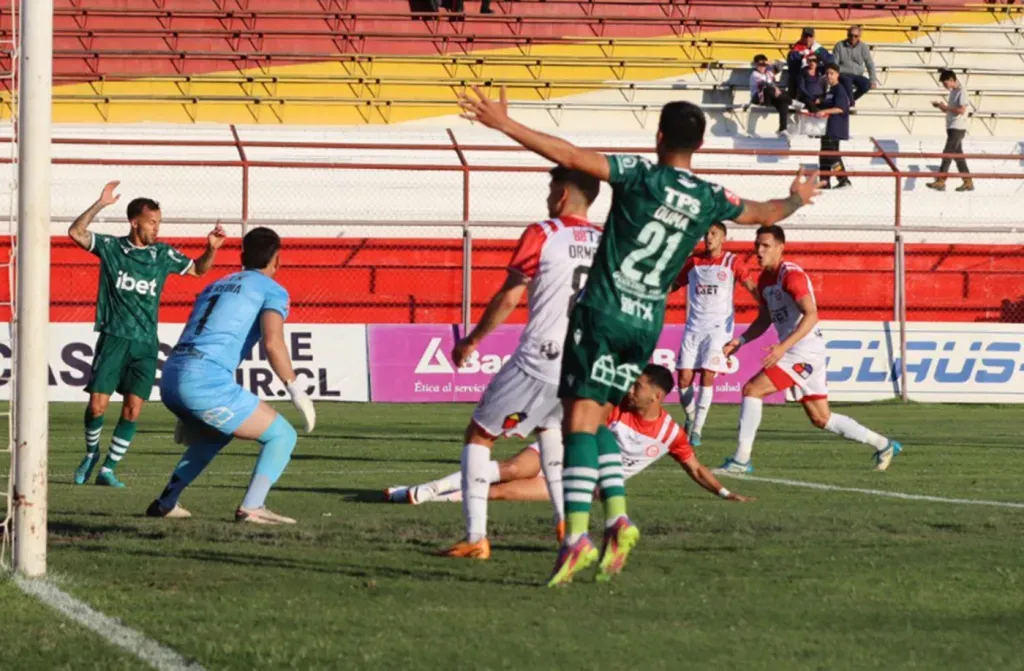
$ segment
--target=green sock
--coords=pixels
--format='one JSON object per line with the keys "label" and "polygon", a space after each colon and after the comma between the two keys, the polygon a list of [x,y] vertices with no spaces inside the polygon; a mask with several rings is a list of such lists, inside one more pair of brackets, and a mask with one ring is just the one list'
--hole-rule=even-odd
{"label": "green sock", "polygon": [[584,433],[571,433],[564,441],[565,450],[564,455],[563,486],[568,525],[566,543],[574,543],[589,530],[589,517],[594,488],[597,482],[598,450],[596,437],[592,434]]}
{"label": "green sock", "polygon": [[99,450],[99,442],[104,422],[104,416],[92,417],[87,404],[84,415],[84,430],[86,449],[88,455],[96,454]]}
{"label": "green sock", "polygon": [[609,526],[621,517],[626,517],[626,495],[624,475],[620,450],[614,433],[603,425],[598,431],[596,438],[598,452],[599,474],[598,484],[601,492],[601,497],[604,503],[606,519],[606,526]]}
{"label": "green sock", "polygon": [[115,428],[108,453],[101,468],[101,472],[106,471],[113,471],[125,455],[136,432],[136,423],[121,418]]}

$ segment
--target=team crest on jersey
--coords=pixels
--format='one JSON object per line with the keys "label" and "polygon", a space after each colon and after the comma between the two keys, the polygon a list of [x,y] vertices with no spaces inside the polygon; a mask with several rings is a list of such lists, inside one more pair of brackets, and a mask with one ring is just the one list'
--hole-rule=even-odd
{"label": "team crest on jersey", "polygon": [[658,446],[653,444],[646,447],[645,452],[647,457],[654,458],[658,456],[659,450]]}
{"label": "team crest on jersey", "polygon": [[539,349],[540,354],[549,360],[555,360],[559,358],[561,351],[559,344],[557,342],[548,340],[542,343]]}
{"label": "team crest on jersey", "polygon": [[792,370],[799,375],[804,379],[808,379],[813,372],[813,368],[810,364],[804,363],[797,363],[792,366]]}
{"label": "team crest on jersey", "polygon": [[508,415],[504,420],[502,426],[503,431],[509,431],[515,428],[516,426],[527,418],[527,414],[523,412],[518,412]]}
{"label": "team crest on jersey", "polygon": [[717,275],[719,281],[725,281],[729,278],[727,272],[723,271],[719,271]]}

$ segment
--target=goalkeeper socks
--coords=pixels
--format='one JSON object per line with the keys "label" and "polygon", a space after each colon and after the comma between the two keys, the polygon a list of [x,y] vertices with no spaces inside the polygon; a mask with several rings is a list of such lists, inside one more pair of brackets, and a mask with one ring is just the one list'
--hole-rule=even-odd
{"label": "goalkeeper socks", "polygon": [[99,451],[99,443],[105,418],[102,414],[97,417],[92,417],[89,406],[86,406],[84,417],[84,431],[86,448],[86,452],[91,455],[96,455]]}
{"label": "goalkeeper socks", "polygon": [[691,431],[696,434],[701,434],[707,418],[712,403],[714,392],[714,385],[710,386],[701,386],[698,397],[696,414]]}
{"label": "goalkeeper socks", "polygon": [[572,433],[565,439],[564,446],[565,456],[563,474],[563,490],[568,527],[565,542],[570,545],[576,542],[583,535],[587,534],[589,529],[589,518],[594,489],[598,478],[598,443],[596,435],[585,433]]}
{"label": "goalkeeper socks", "polygon": [[486,446],[467,442],[463,449],[461,463],[463,510],[466,523],[466,539],[472,544],[486,538],[488,497],[492,478],[498,479],[496,462],[491,461],[491,450]]}
{"label": "goalkeeper socks", "polygon": [[565,520],[565,510],[562,476],[564,453],[563,436],[560,428],[549,428],[539,433],[538,440],[540,447],[541,466],[552,505],[554,509],[556,523]]}
{"label": "goalkeeper socks", "polygon": [[752,451],[753,443],[762,418],[763,402],[760,398],[745,396],[742,401],[740,412],[738,446],[733,458],[737,462],[743,464],[749,463]]}
{"label": "goalkeeper socks", "polygon": [[137,430],[136,422],[127,420],[122,417],[118,422],[115,428],[108,453],[101,467],[101,473],[106,472],[112,472],[125,455]]}
{"label": "goalkeeper socks", "polygon": [[624,475],[620,450],[614,434],[607,427],[603,426],[598,429],[597,437],[599,473],[598,483],[605,509],[606,521],[606,527],[612,525],[621,517],[626,517],[626,495]]}
{"label": "goalkeeper socks", "polygon": [[252,477],[244,498],[241,507],[250,510],[264,507],[265,501],[271,487],[280,477],[288,463],[297,441],[297,433],[290,423],[279,414],[258,440],[262,448],[256,463]]}
{"label": "goalkeeper socks", "polygon": [[832,413],[824,429],[834,433],[844,438],[872,446],[877,451],[884,450],[888,445],[888,439],[860,424],[848,416]]}
{"label": "goalkeeper socks", "polygon": [[223,436],[222,440],[215,442],[209,441],[190,444],[176,466],[169,482],[158,499],[159,505],[166,511],[173,509],[184,489],[196,479],[222,448],[230,442],[231,436]]}

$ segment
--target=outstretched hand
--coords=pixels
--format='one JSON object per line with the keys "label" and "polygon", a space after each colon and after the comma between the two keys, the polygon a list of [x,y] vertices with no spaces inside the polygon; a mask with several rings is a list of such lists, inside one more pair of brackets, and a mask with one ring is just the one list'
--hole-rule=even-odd
{"label": "outstretched hand", "polygon": [[459,96],[459,105],[465,111],[460,116],[471,121],[480,123],[489,128],[500,130],[509,121],[508,110],[507,92],[504,86],[500,87],[499,97],[497,101],[492,100],[478,85],[472,85],[472,95],[468,91]]}
{"label": "outstretched hand", "polygon": [[220,223],[217,223],[212,231],[208,235],[207,239],[209,248],[216,250],[222,246],[226,240],[227,236],[226,231]]}
{"label": "outstretched hand", "polygon": [[99,206],[104,208],[117,202],[121,195],[113,193],[120,183],[119,181],[111,181],[105,185],[105,186],[98,201]]}
{"label": "outstretched hand", "polygon": [[790,191],[791,195],[797,195],[804,205],[812,203],[814,197],[818,195],[820,191],[818,180],[819,172],[816,170],[806,171],[802,166],[798,171],[790,187]]}

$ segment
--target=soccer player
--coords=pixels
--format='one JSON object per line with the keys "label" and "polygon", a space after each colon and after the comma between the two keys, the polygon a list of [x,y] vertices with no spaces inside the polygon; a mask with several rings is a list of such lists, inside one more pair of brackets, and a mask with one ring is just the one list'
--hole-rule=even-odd
{"label": "soccer player", "polygon": [[[704,235],[705,247],[702,253],[690,256],[676,282],[677,287],[687,286],[687,318],[681,343],[677,364],[680,399],[686,414],[685,427],[689,433],[689,441],[695,447],[701,446],[701,435],[712,401],[716,374],[728,372],[728,358],[723,355],[723,348],[733,337],[734,315],[734,284],[741,283],[756,299],[756,288],[748,270],[737,256],[722,249],[727,236],[727,229],[725,223],[715,222]],[[695,371],[700,371],[700,390],[698,396],[693,389]]]}
{"label": "soccer player", "polygon": [[601,231],[587,221],[587,210],[599,194],[599,180],[581,172],[558,167],[552,169],[547,203],[550,220],[528,226],[521,237],[509,265],[506,280],[489,303],[478,325],[453,348],[453,363],[460,368],[475,351],[480,342],[509,316],[528,290],[528,320],[517,349],[487,387],[466,429],[461,465],[464,516],[466,521],[466,537],[442,554],[451,557],[486,559],[490,557],[490,545],[486,535],[488,489],[498,477],[490,453],[499,435],[525,437],[536,431],[541,446],[543,465],[555,510],[556,528],[562,525],[561,468],[562,459],[561,408],[558,396],[558,380],[563,343],[568,326],[568,314],[577,291],[581,287],[598,244]]}
{"label": "soccer player", "polygon": [[[618,404],[650,359],[663,325],[666,295],[691,251],[713,222],[728,220],[744,225],[777,223],[811,201],[817,190],[815,173],[806,179],[801,169],[792,182],[789,197],[766,202],[745,201],[720,186],[699,178],[690,170],[693,154],[702,145],[706,119],[699,107],[687,102],[670,102],[663,107],[656,136],[657,164],[641,156],[605,155],[575,146],[564,140],[528,128],[508,117],[505,89],[497,102],[490,99],[477,87],[459,99],[465,117],[499,131],[530,150],[559,165],[586,173],[613,185],[612,205],[588,280],[573,309],[565,343],[559,392],[564,404],[565,464],[563,479],[568,531],[548,583],[551,587],[566,583],[597,561],[599,581],[620,572],[640,533],[627,516],[623,471],[617,443],[605,425],[612,408]],[[589,537],[589,515],[595,486],[599,487],[605,510],[604,544],[600,555]]]}
{"label": "soccer player", "polygon": [[127,235],[120,237],[90,232],[87,228],[102,209],[119,201],[120,195],[114,193],[120,182],[113,181],[105,185],[99,199],[73,222],[68,232],[74,243],[100,258],[100,277],[94,330],[99,332],[86,391],[90,394],[84,417],[86,455],[74,473],[74,483],[87,483],[98,460],[100,438],[110,397],[115,390],[123,395],[120,419],[115,427],[108,452],[94,483],[98,485],[121,488],[126,485],[115,476],[115,469],[129,449],[144,402],[148,400],[155,380],[159,342],[157,332],[159,302],[166,278],[173,273],[198,277],[206,273],[213,265],[216,253],[227,237],[219,224],[208,234],[206,251],[195,262],[170,246],[157,241],[161,220],[160,204],[148,198],[136,198],[128,204],[127,213],[130,229]]}
{"label": "soccer player", "polygon": [[849,417],[829,411],[825,343],[820,329],[813,286],[807,274],[797,265],[783,259],[785,236],[782,227],[775,225],[758,228],[755,247],[758,262],[762,270],[758,284],[760,314],[742,336],[729,342],[723,351],[729,357],[747,342],[758,337],[774,323],[780,342],[767,348],[762,370],[744,385],[740,415],[738,446],[734,455],[726,459],[720,470],[733,473],[750,473],[754,469],[750,462],[753,444],[762,416],[763,398],[777,391],[792,389],[813,425],[848,439],[869,445],[874,449],[875,470],[884,471],[902,448],[901,444],[872,431]]}
{"label": "soccer player", "polygon": [[285,384],[291,399],[303,416],[307,434],[315,427],[314,405],[297,380],[285,342],[284,323],[288,315],[289,300],[287,291],[273,279],[281,264],[279,235],[267,227],[255,227],[244,236],[242,246],[242,269],[209,285],[200,293],[181,336],[163,368],[160,387],[163,404],[178,417],[175,441],[187,446],[162,494],[145,511],[149,517],[188,518],[191,514],[177,502],[181,493],[234,437],[258,441],[262,447],[248,488],[235,516],[236,521],[267,525],[294,524],[295,520],[272,512],[265,507],[266,495],[287,466],[298,437],[293,426],[265,402],[235,382],[234,373],[243,358],[261,338],[272,370]]}
{"label": "soccer player", "polygon": [[[650,364],[637,379],[630,391],[609,418],[608,427],[616,436],[622,455],[624,478],[628,481],[667,454],[671,455],[698,485],[727,500],[745,502],[752,499],[728,491],[695,456],[684,432],[663,407],[664,398],[671,391],[673,383],[671,371],[662,366]],[[490,487],[490,500],[525,501],[549,501],[549,493],[542,470],[539,444],[533,443],[510,459],[493,463],[492,472],[496,469],[499,479]],[[461,501],[461,472],[456,472],[441,479],[411,487],[392,487],[384,491],[389,502],[418,504],[430,502],[446,502]]]}

